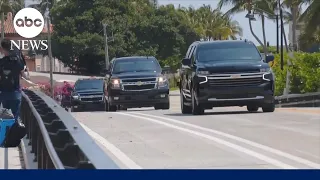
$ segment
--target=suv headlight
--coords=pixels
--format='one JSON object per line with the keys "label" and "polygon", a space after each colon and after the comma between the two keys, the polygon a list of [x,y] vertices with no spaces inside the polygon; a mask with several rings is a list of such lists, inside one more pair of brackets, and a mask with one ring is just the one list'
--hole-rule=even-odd
{"label": "suv headlight", "polygon": [[167,78],[163,76],[159,76],[161,77],[158,77],[158,87],[163,87],[167,86]]}
{"label": "suv headlight", "polygon": [[112,88],[116,88],[116,89],[120,88],[120,79],[111,79],[111,82]]}
{"label": "suv headlight", "polygon": [[263,69],[259,69],[261,70],[259,71],[264,73],[263,76],[263,80],[269,81],[273,80],[273,73],[271,68],[265,68]]}
{"label": "suv headlight", "polygon": [[259,72],[265,72],[266,73],[271,72],[271,68],[263,68],[259,70],[261,71]]}
{"label": "suv headlight", "polygon": [[75,94],[71,97],[73,97],[73,99],[79,99],[79,95],[77,94]]}

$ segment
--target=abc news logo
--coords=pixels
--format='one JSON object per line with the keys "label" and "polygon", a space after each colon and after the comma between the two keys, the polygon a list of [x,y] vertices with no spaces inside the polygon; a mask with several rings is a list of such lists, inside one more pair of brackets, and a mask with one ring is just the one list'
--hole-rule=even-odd
{"label": "abc news logo", "polygon": [[14,20],[14,27],[17,33],[24,38],[26,39],[21,40],[11,40],[11,48],[12,50],[14,46],[19,49],[24,50],[47,50],[48,48],[48,44],[47,40],[40,40],[36,38],[35,37],[42,33],[44,28],[44,19],[41,13],[37,10],[33,8],[25,8],[23,9],[22,9],[15,15]]}
{"label": "abc news logo", "polygon": [[38,19],[34,19],[34,20],[29,18],[26,16],[25,15],[24,19],[22,19],[20,18],[15,21],[16,26],[19,27],[30,27],[34,26],[37,27],[41,27],[43,22],[41,21],[43,20],[36,18]]}

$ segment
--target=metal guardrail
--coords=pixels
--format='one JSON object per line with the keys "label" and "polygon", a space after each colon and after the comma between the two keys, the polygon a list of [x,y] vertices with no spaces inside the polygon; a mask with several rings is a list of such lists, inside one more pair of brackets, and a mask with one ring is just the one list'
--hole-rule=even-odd
{"label": "metal guardrail", "polygon": [[315,92],[315,93],[297,94],[292,94],[280,96],[277,96],[275,99],[275,103],[276,103],[278,107],[320,107],[320,92]]}
{"label": "metal guardrail", "polygon": [[27,129],[26,143],[24,146],[30,146],[31,151],[34,155],[34,159],[31,161],[36,162],[37,169],[119,169],[115,162],[104,152],[86,132],[82,127],[71,115],[62,108],[52,99],[43,93],[36,91],[24,90],[21,107],[21,119]]}

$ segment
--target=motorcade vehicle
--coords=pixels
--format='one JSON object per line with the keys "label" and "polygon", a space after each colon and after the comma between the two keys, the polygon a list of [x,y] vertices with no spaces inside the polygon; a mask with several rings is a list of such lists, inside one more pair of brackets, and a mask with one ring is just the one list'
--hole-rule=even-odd
{"label": "motorcade vehicle", "polygon": [[158,61],[155,57],[141,56],[134,56],[132,57],[125,57],[115,58],[110,62],[110,66],[106,71],[105,81],[106,79],[106,99],[108,111],[116,111],[121,107],[122,109],[133,108],[150,107],[154,107],[156,110],[161,109],[170,109],[169,96],[169,84],[167,79],[162,73],[162,69]]}
{"label": "motorcade vehicle", "polygon": [[103,110],[103,111],[107,110],[107,104],[105,98],[105,83],[104,78],[100,78],[90,77],[91,78],[87,78],[79,79],[75,82],[71,97],[71,111],[74,112],[78,112],[90,110]]}
{"label": "motorcade vehicle", "polygon": [[247,106],[247,110],[251,112],[256,112],[261,107],[264,112],[273,112],[275,109],[274,95],[275,83],[275,77],[268,63],[274,60],[274,55],[267,55],[266,58],[262,57],[257,48],[251,41],[245,40],[225,40],[223,41],[200,41],[195,42],[190,45],[185,57],[182,61],[180,72],[180,90],[181,110],[183,114],[192,114],[197,115],[204,114],[205,109],[212,109],[213,107],[234,106]]}

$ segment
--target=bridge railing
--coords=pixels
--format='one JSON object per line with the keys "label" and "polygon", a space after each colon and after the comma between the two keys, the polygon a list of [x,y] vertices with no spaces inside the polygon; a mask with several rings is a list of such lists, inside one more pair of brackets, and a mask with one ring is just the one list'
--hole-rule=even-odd
{"label": "bridge railing", "polygon": [[287,95],[279,96],[275,98],[275,101],[278,107],[320,107],[320,92],[315,92],[315,93],[297,94],[291,94]]}
{"label": "bridge railing", "polygon": [[[33,156],[31,160],[36,167],[31,167],[29,168],[46,169],[116,169],[120,168],[116,164],[98,145],[92,138],[72,116],[62,108],[52,99],[43,93],[36,91],[24,90],[23,93],[21,108],[21,118],[27,129],[27,135],[24,140],[25,143],[20,147],[24,148],[23,152],[26,151],[26,154],[31,153]],[[25,162],[31,157],[24,157]]]}

